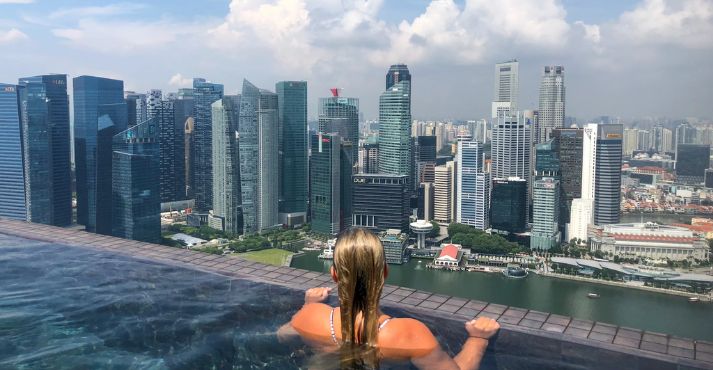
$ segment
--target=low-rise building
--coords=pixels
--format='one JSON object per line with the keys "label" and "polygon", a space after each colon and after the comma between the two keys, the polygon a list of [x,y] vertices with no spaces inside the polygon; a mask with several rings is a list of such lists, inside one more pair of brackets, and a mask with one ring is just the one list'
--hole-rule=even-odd
{"label": "low-rise building", "polygon": [[461,245],[457,244],[443,244],[440,251],[434,259],[434,265],[439,266],[451,267],[455,267],[459,265],[463,257],[464,252]]}
{"label": "low-rise building", "polygon": [[408,258],[406,255],[408,235],[397,229],[389,229],[379,234],[380,239],[384,248],[386,262],[389,264],[401,264]]}
{"label": "low-rise building", "polygon": [[668,259],[676,261],[690,259],[707,260],[710,252],[708,245],[704,237],[693,231],[682,227],[664,225],[649,222],[643,223],[614,224],[601,226],[589,226],[589,247],[592,252],[599,251],[623,257],[644,257],[658,259]]}

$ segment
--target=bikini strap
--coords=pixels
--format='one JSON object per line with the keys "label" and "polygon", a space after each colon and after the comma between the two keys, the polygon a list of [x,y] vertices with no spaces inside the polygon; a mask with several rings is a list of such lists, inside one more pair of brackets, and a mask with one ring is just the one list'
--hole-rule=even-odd
{"label": "bikini strap", "polygon": [[378,327],[378,331],[382,330],[386,325],[392,318],[390,318],[392,317],[388,318],[381,323]]}
{"label": "bikini strap", "polygon": [[330,314],[330,328],[331,336],[335,344],[338,344],[338,342],[335,331],[334,326],[334,314],[335,308],[333,307]]}

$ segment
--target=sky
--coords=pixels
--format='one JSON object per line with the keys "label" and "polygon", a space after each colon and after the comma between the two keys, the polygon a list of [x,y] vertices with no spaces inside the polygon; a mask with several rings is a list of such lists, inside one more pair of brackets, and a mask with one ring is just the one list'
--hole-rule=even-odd
{"label": "sky", "polygon": [[565,66],[566,114],[583,122],[602,115],[631,119],[650,117],[684,118],[691,117],[713,118],[713,0],[235,0],[156,0],[120,1],[0,0],[0,82],[13,83],[20,77],[49,73],[102,76],[124,80],[126,90],[144,91],[157,87],[167,92],[190,86],[193,76],[224,84],[226,94],[238,94],[244,77],[260,87],[273,90],[277,80],[308,80],[310,119],[316,116],[318,97],[329,96],[331,87],[341,87],[343,95],[360,98],[360,107],[366,119],[378,118],[378,97],[385,87],[385,73],[391,64],[407,63],[412,75],[412,114],[415,119],[476,119],[488,117],[493,96],[494,63],[515,58],[520,61],[520,109],[537,109],[540,78],[545,65]]}

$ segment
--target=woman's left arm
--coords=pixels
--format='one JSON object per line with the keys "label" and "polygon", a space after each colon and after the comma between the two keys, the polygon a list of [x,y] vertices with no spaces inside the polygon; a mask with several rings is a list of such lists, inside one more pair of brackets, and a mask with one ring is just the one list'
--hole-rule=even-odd
{"label": "woman's left arm", "polygon": [[[305,305],[312,303],[319,303],[325,301],[332,289],[328,287],[320,287],[316,288],[312,288],[307,290],[305,294]],[[300,338],[300,334],[296,331],[292,325],[292,321],[290,321],[281,326],[277,332],[278,339],[281,343],[285,343]]]}

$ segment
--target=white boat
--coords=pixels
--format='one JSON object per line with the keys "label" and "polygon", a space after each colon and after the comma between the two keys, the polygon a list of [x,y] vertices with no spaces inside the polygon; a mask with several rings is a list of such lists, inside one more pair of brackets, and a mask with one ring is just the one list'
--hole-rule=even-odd
{"label": "white boat", "polygon": [[595,293],[588,293],[587,296],[589,298],[599,298],[600,296],[599,294]]}
{"label": "white boat", "polygon": [[327,248],[322,251],[323,252],[319,254],[318,258],[321,259],[325,259],[329,260],[333,259],[334,255],[334,247],[336,243],[336,239],[329,239],[327,243]]}
{"label": "white boat", "polygon": [[694,302],[698,302],[701,300],[697,297],[692,297],[688,298],[688,301],[694,303]]}

